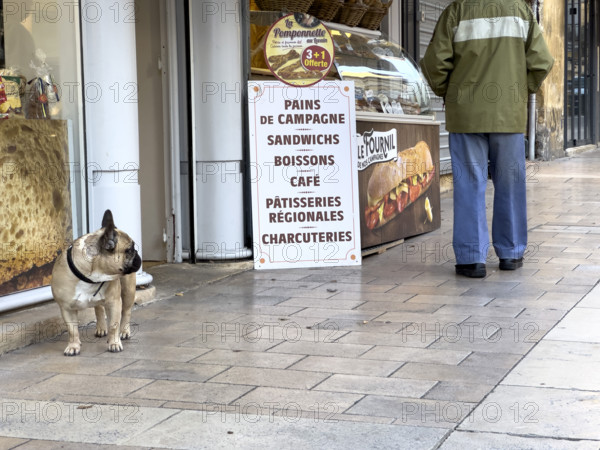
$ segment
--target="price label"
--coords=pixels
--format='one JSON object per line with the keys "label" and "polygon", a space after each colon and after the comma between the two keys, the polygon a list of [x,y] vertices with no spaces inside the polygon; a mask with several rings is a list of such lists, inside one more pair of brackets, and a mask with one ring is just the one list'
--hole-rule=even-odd
{"label": "price label", "polygon": [[307,48],[303,51],[302,58],[302,66],[307,70],[312,70],[329,71],[332,63],[332,59],[330,53],[324,47],[313,45]]}

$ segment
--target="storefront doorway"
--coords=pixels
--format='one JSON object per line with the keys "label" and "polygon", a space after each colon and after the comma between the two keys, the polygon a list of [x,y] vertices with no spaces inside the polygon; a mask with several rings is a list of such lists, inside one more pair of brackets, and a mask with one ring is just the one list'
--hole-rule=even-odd
{"label": "storefront doorway", "polygon": [[565,147],[569,148],[594,143],[596,139],[595,119],[597,112],[596,108],[597,74],[596,70],[597,64],[596,45],[596,29],[594,20],[596,7],[594,2],[590,0],[567,0],[566,9],[565,49],[566,53],[565,70]]}

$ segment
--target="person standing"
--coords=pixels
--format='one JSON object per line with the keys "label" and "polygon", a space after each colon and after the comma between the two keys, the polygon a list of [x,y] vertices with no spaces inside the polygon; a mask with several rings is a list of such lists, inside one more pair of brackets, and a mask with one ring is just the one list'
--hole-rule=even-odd
{"label": "person standing", "polygon": [[436,25],[432,39],[420,64],[423,73],[434,93],[444,99],[454,182],[454,213],[453,246],[456,259],[456,274],[474,278],[485,278],[487,253],[490,245],[486,215],[485,192],[489,173],[494,186],[492,240],[495,253],[499,257],[501,270],[514,270],[523,266],[523,255],[527,245],[527,226],[525,152],[524,134],[527,123],[527,101],[529,93],[535,93],[552,68],[554,62],[530,7],[522,0],[455,0],[442,13]]}

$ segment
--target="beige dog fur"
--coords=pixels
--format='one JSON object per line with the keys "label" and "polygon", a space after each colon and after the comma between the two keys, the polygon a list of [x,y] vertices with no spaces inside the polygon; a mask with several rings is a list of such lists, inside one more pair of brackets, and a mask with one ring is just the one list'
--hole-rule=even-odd
{"label": "beige dog fur", "polygon": [[[95,335],[100,337],[108,335],[108,351],[119,352],[123,350],[121,339],[129,339],[131,335],[130,325],[131,313],[135,298],[136,282],[136,273],[141,265],[141,259],[135,248],[134,241],[124,232],[115,227],[111,211],[107,210],[104,215],[101,229],[78,238],[69,250],[62,251],[53,268],[51,287],[54,299],[58,304],[69,333],[69,342],[63,354],[67,356],[79,355],[81,348],[78,327],[78,311],[94,306],[97,322]],[[68,261],[71,254],[71,265]]]}

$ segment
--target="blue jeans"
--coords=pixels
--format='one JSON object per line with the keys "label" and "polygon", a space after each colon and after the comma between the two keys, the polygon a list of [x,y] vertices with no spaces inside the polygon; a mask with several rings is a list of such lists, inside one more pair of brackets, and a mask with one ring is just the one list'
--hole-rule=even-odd
{"label": "blue jeans", "polygon": [[500,259],[517,259],[522,257],[527,245],[527,223],[524,134],[495,133],[469,134],[450,133],[450,150],[452,161],[454,184],[454,213],[453,246],[457,264],[485,263],[490,245],[486,214],[485,194],[489,170],[494,186],[492,233],[493,246],[496,254]]}

